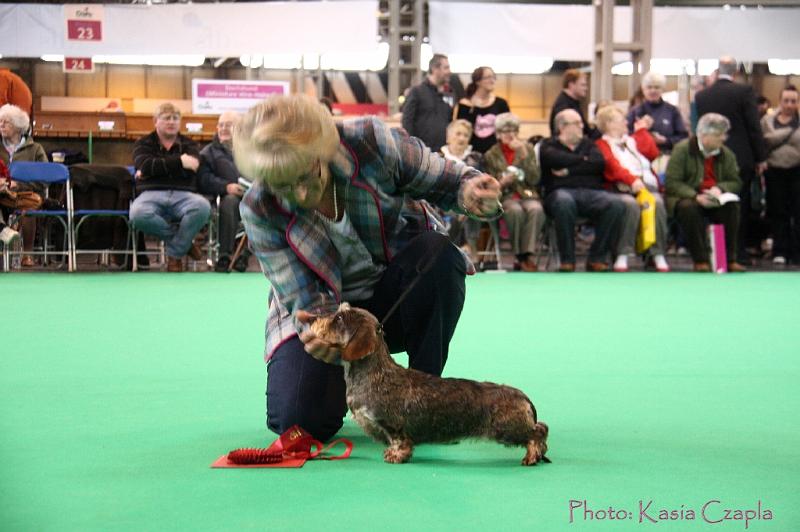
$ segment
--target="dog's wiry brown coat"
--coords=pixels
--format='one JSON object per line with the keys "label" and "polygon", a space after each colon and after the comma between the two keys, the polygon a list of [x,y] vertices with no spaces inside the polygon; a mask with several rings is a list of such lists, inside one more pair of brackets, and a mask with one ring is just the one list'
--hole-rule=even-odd
{"label": "dog's wiry brown coat", "polygon": [[415,443],[452,442],[467,438],[486,438],[511,446],[526,446],[526,453],[521,464],[532,465],[546,459],[548,428],[546,424],[537,421],[536,410],[527,396],[518,389],[498,384],[451,378],[442,378],[411,369],[406,369],[394,362],[383,339],[377,319],[365,310],[342,304],[335,314],[314,318],[310,330],[323,340],[342,347],[347,393],[347,403],[356,421],[370,437],[388,445],[383,457],[387,462],[400,463],[410,460]]}

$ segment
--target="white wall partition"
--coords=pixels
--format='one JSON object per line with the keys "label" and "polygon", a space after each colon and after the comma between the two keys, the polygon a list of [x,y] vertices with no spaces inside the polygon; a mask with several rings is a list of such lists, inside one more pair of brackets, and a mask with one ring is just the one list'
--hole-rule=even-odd
{"label": "white wall partition", "polygon": [[64,9],[62,5],[28,4],[0,4],[0,55],[7,57],[37,57],[48,54],[55,54],[80,57],[102,54],[199,54],[212,57],[239,56],[247,53],[358,52],[375,48],[377,29],[377,0],[366,1],[238,3],[143,5],[104,5],[103,43],[66,41]]}
{"label": "white wall partition", "polygon": [[[591,61],[593,56],[594,19],[592,6],[482,3],[431,1],[429,5],[429,29],[431,46],[435,52],[466,55],[481,54],[518,56],[526,54],[563,60]],[[715,58],[729,53],[741,61],[765,61],[770,58],[800,58],[800,39],[795,37],[800,26],[800,8],[739,9],[658,7],[654,9],[652,58]],[[615,40],[619,42],[630,41],[631,17],[629,7],[615,7]]]}

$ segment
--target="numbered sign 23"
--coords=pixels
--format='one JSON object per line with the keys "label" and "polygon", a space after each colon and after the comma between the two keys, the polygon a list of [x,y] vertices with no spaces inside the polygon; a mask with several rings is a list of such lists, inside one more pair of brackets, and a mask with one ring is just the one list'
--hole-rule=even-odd
{"label": "numbered sign 23", "polygon": [[91,57],[65,57],[63,63],[63,71],[66,73],[94,73],[94,64]]}
{"label": "numbered sign 23", "polygon": [[68,4],[64,6],[64,12],[66,24],[67,41],[98,42],[103,40],[103,5],[84,5]]}

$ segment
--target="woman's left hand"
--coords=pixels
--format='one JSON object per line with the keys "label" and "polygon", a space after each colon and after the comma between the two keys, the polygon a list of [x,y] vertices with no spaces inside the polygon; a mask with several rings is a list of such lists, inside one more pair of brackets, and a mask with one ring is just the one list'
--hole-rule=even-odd
{"label": "woman's left hand", "polygon": [[477,216],[489,216],[494,214],[499,210],[500,206],[501,187],[498,181],[490,175],[486,174],[469,179],[464,184],[463,197],[464,203],[463,208],[468,212]]}

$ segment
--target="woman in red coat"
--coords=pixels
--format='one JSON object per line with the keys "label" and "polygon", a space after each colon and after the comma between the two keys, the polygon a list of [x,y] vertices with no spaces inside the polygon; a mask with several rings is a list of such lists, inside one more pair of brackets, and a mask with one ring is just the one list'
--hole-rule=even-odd
{"label": "woman in red coat", "polygon": [[628,271],[628,256],[633,254],[640,218],[641,210],[634,196],[643,188],[647,188],[656,199],[656,242],[648,251],[647,267],[663,272],[670,271],[665,256],[667,240],[667,217],[665,205],[659,190],[659,182],[651,167],[651,162],[659,155],[659,149],[648,130],[652,119],[646,116],[639,119],[635,124],[635,132],[631,137],[627,133],[627,123],[623,112],[612,104],[597,111],[595,122],[603,136],[595,142],[605,158],[604,174],[608,188],[621,194],[626,207],[626,212],[617,247],[617,257],[613,267],[614,271]]}

